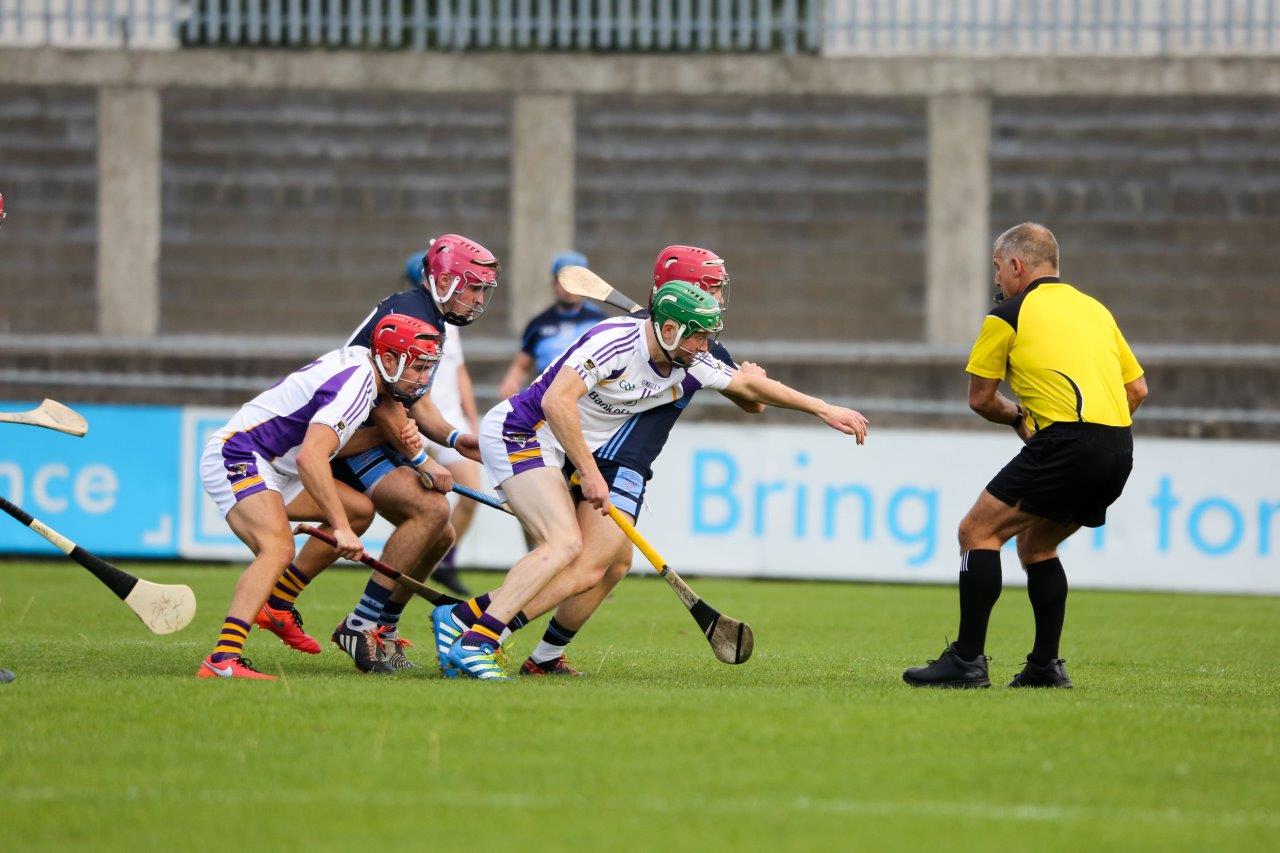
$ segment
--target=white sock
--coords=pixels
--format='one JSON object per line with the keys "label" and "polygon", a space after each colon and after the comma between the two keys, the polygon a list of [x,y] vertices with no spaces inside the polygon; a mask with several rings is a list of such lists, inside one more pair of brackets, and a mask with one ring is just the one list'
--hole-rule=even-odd
{"label": "white sock", "polygon": [[348,615],[345,621],[348,628],[358,631],[365,631],[378,628],[377,623],[363,619],[353,612]]}
{"label": "white sock", "polygon": [[510,628],[505,628],[501,634],[499,639],[499,643],[502,644],[511,636],[513,632]]}
{"label": "white sock", "polygon": [[542,639],[535,648],[530,656],[533,661],[538,664],[544,664],[555,660],[564,654],[566,646],[562,645],[553,645]]}

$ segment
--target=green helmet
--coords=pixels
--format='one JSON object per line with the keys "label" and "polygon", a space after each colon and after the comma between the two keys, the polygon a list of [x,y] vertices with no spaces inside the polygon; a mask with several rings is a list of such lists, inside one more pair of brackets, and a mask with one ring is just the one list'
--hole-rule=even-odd
{"label": "green helmet", "polygon": [[[698,332],[705,332],[715,337],[723,328],[722,309],[714,297],[692,284],[683,281],[673,280],[665,284],[654,294],[651,312],[659,343],[667,353],[672,353],[684,338]],[[677,328],[675,340],[670,342],[663,339],[662,327],[667,320],[675,321]]]}

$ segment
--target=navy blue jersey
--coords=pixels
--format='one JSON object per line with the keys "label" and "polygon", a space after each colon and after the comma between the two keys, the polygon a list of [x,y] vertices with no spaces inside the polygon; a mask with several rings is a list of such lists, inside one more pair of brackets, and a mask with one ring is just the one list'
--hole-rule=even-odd
{"label": "navy blue jersey", "polygon": [[555,305],[535,316],[527,325],[522,336],[521,351],[529,355],[534,361],[536,374],[541,374],[543,370],[580,337],[582,333],[606,319],[606,315],[594,306],[583,302],[577,308],[567,312]]}
{"label": "navy blue jersey", "polygon": [[[633,415],[615,435],[612,439],[596,451],[594,455],[599,459],[611,460],[621,466],[639,472],[647,483],[652,477],[652,465],[664,447],[669,435],[677,420],[696,393],[696,389],[674,402]],[[726,365],[737,367],[728,352],[718,341],[709,345],[710,354]]]}
{"label": "navy blue jersey", "polygon": [[447,326],[440,308],[427,290],[419,285],[388,296],[381,300],[365,319],[347,342],[346,346],[362,346],[372,349],[372,334],[378,322],[389,314],[396,313],[410,316],[428,323],[435,327],[441,333],[442,343],[447,331]]}

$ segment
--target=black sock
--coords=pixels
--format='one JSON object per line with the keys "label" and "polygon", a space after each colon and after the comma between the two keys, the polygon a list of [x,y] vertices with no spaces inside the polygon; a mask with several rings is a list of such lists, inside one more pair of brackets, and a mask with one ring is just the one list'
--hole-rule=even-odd
{"label": "black sock", "polygon": [[1033,662],[1042,666],[1059,657],[1059,645],[1065,614],[1065,606],[1068,593],[1068,582],[1060,560],[1055,557],[1027,565],[1028,596],[1032,605],[1035,619],[1035,642],[1030,657]]}
{"label": "black sock", "polygon": [[1001,575],[1000,552],[996,550],[971,550],[963,554],[959,582],[961,615],[959,633],[955,644],[957,653],[967,661],[983,654],[990,613],[1000,595],[1002,579]]}
{"label": "black sock", "polygon": [[567,646],[573,639],[576,635],[577,631],[568,629],[560,623],[553,617],[550,621],[544,634],[543,641],[549,644],[559,646]]}
{"label": "black sock", "polygon": [[524,627],[530,621],[523,611],[519,611],[507,625],[507,628],[513,632],[517,631]]}

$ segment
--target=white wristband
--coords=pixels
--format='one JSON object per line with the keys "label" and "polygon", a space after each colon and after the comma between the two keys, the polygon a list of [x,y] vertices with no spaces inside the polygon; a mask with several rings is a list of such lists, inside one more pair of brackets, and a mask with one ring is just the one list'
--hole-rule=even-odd
{"label": "white wristband", "polygon": [[461,435],[461,431],[455,428],[448,436],[446,440],[446,445],[450,448],[454,448],[456,444],[457,438]]}
{"label": "white wristband", "polygon": [[409,460],[410,465],[415,468],[421,465],[427,460],[428,456],[426,449],[422,448],[416,456]]}

